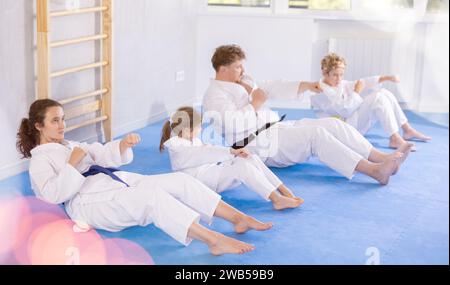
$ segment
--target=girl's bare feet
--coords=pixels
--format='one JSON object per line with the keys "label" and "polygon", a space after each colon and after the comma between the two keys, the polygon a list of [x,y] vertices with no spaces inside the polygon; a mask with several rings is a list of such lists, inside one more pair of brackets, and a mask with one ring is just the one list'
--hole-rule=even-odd
{"label": "girl's bare feet", "polygon": [[252,251],[256,248],[253,245],[245,243],[218,233],[217,232],[215,241],[209,244],[208,243],[209,249],[212,254],[217,256],[225,254],[241,254]]}
{"label": "girl's bare feet", "polygon": [[188,233],[188,237],[199,240],[207,244],[211,253],[214,255],[220,255],[229,253],[232,254],[240,254],[248,252],[254,250],[255,248],[254,246],[226,236],[222,234],[208,229],[201,225],[195,222],[189,227]]}
{"label": "girl's bare feet", "polygon": [[300,198],[290,198],[282,196],[278,196],[280,197],[275,201],[274,200],[273,205],[274,209],[278,210],[282,210],[290,208],[296,208],[300,206],[300,205],[304,203],[304,200]]}
{"label": "girl's bare feet", "polygon": [[242,234],[252,229],[255,230],[260,231],[264,231],[270,229],[274,225],[270,222],[266,223],[261,222],[250,216],[245,215],[241,215],[237,220],[234,227],[236,233]]}

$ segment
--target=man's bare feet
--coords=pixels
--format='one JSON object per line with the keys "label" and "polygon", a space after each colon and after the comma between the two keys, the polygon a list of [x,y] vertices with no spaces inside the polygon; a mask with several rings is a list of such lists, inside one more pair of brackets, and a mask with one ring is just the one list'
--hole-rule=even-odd
{"label": "man's bare feet", "polygon": [[274,209],[278,210],[282,210],[290,208],[296,208],[300,206],[300,205],[304,203],[304,200],[300,198],[291,198],[279,195],[278,195],[276,199],[273,200],[273,205]]}
{"label": "man's bare feet", "polygon": [[403,133],[403,139],[406,140],[416,140],[426,142],[431,140],[432,138],[412,128]]}
{"label": "man's bare feet", "polygon": [[217,256],[225,254],[241,254],[252,251],[256,248],[253,245],[245,243],[218,233],[216,234],[216,240],[212,243],[208,245],[209,249],[212,254]]}
{"label": "man's bare feet", "polygon": [[383,162],[376,165],[374,170],[371,176],[381,184],[386,186],[389,182],[390,177],[398,169],[402,155],[402,153],[396,152],[396,156]]}
{"label": "man's bare feet", "polygon": [[234,228],[236,233],[242,234],[252,229],[255,230],[260,231],[264,231],[270,229],[274,225],[270,222],[266,223],[261,222],[250,216],[246,215],[241,215],[243,216],[239,217],[236,223]]}

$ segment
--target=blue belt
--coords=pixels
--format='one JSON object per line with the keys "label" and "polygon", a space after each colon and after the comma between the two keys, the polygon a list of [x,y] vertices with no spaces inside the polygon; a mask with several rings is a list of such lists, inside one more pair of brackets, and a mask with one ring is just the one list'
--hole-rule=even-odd
{"label": "blue belt", "polygon": [[105,174],[109,176],[113,179],[124,184],[128,187],[130,187],[127,183],[122,180],[117,176],[113,173],[121,170],[114,168],[107,168],[96,165],[92,165],[88,171],[82,174],[84,177],[93,176],[98,174],[101,173]]}

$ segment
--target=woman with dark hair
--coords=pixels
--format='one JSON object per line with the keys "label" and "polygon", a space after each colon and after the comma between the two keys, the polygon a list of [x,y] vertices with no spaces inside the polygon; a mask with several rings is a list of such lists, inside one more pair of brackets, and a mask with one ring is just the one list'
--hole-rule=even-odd
{"label": "woman with dark hair", "polygon": [[70,218],[80,227],[87,230],[91,227],[114,232],[136,225],[144,226],[153,223],[183,245],[188,245],[194,238],[204,242],[209,246],[211,254],[218,255],[229,253],[243,253],[253,250],[254,246],[210,230],[198,223],[200,219],[210,222],[215,215],[233,223],[236,232],[243,233],[251,229],[266,230],[272,227],[272,223],[263,223],[239,211],[222,201],[220,196],[190,176],[180,173],[162,175],[148,176],[122,171],[114,168],[131,162],[133,158],[132,148],[141,141],[138,134],[129,134],[125,138],[102,145],[98,143],[90,144],[64,140],[65,125],[63,108],[58,102],[46,99],[34,102],[30,107],[29,118],[23,119],[18,133],[17,148],[25,158],[31,158],[29,172],[33,190],[38,198],[53,204],[63,203]]}

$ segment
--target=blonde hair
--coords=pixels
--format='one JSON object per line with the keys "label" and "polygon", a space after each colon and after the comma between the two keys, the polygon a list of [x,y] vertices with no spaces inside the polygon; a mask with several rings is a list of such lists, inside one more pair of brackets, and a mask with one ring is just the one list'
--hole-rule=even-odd
{"label": "blonde hair", "polygon": [[346,62],[344,58],[340,56],[335,53],[330,53],[323,58],[321,62],[321,67],[324,74],[328,74],[329,73],[333,70],[339,67],[346,66]]}
{"label": "blonde hair", "polygon": [[159,146],[160,152],[163,152],[165,148],[163,144],[173,136],[180,136],[184,128],[185,129],[189,129],[193,131],[195,127],[201,125],[202,117],[200,113],[195,110],[191,107],[181,107],[172,115],[170,119],[166,121],[163,127],[161,136],[160,147]]}

